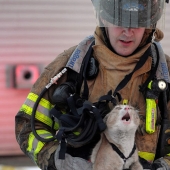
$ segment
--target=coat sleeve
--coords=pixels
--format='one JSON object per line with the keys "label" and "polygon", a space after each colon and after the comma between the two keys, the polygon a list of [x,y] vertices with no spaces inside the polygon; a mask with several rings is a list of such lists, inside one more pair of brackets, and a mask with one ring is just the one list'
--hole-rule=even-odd
{"label": "coat sleeve", "polygon": [[[44,71],[37,80],[31,89],[25,101],[15,117],[15,127],[16,139],[21,149],[24,153],[26,155],[38,166],[43,170],[50,169],[50,170],[55,169],[54,158],[54,153],[58,146],[58,141],[44,142],[38,140],[34,135],[31,129],[31,117],[34,105],[37,99],[45,87],[50,81],[50,79],[59,73],[66,64],[75,47],[72,47],[60,55],[44,69]],[[43,138],[51,138],[59,128],[59,124],[55,122],[54,124],[49,113],[54,104],[52,101],[51,97],[53,93],[57,86],[66,80],[66,73],[59,80],[57,85],[53,84],[47,91],[41,99],[39,103],[36,111],[35,120],[35,127],[37,134]]]}
{"label": "coat sleeve", "polygon": [[[168,102],[168,114],[169,112],[168,116],[169,120],[170,120],[170,90],[169,88],[169,93],[167,97],[169,101]],[[169,76],[170,74],[170,57],[168,55],[164,55],[166,56],[167,65],[169,72]],[[164,159],[169,166],[170,169],[170,153],[164,157]],[[170,89],[170,84],[169,87]]]}
{"label": "coat sleeve", "polygon": [[[167,97],[168,99],[168,110],[169,116],[168,114],[169,118],[170,121],[170,83],[168,87],[169,87],[169,92]],[[170,57],[168,55],[164,55],[166,56],[167,65],[169,73],[170,76]]]}

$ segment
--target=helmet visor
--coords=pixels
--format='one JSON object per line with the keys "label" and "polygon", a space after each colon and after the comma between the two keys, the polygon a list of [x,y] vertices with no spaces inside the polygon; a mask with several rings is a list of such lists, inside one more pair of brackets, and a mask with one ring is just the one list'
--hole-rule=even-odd
{"label": "helmet visor", "polygon": [[109,27],[113,25],[124,27],[130,27],[137,28],[141,27],[150,28],[156,28],[154,27],[164,28],[164,24],[165,4],[165,0],[92,0],[94,7],[97,21],[97,25],[100,27]]}

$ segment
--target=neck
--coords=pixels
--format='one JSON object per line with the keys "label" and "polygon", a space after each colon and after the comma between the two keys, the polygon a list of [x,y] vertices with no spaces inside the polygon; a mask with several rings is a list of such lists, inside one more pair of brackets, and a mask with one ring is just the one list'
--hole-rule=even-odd
{"label": "neck", "polygon": [[[112,143],[118,147],[120,151],[124,154],[125,157],[128,157],[134,146],[135,138],[135,137],[134,133],[120,132],[116,134],[108,135],[107,136],[107,132],[106,130],[105,135],[106,137],[110,144],[111,143]],[[109,137],[110,136],[112,137]]]}

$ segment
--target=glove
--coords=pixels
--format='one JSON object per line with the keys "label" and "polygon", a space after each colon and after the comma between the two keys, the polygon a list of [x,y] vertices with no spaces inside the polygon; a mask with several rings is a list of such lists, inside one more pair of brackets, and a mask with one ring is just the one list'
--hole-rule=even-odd
{"label": "glove", "polygon": [[151,168],[151,166],[152,164],[143,158],[139,157],[139,160],[141,164],[142,165],[144,170],[150,170]]}
{"label": "glove", "polygon": [[160,158],[155,161],[154,162],[152,165],[151,170],[170,170],[170,168],[166,161],[162,158]]}
{"label": "glove", "polygon": [[66,153],[65,155],[65,159],[64,160],[62,159],[57,159],[59,158],[59,154],[60,146],[59,146],[56,151],[54,157],[55,165],[57,170],[92,170],[92,163],[84,159],[77,157],[73,157],[70,155]]}

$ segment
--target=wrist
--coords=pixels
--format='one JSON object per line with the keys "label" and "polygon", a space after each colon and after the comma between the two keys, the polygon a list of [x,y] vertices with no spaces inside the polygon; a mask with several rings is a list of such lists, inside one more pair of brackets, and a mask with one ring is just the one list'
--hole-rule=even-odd
{"label": "wrist", "polygon": [[170,168],[170,167],[164,158],[162,158],[162,157],[158,159],[153,162],[151,170],[169,170]]}

